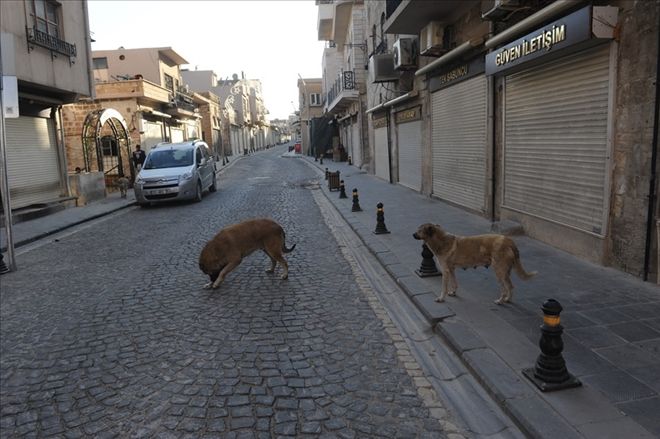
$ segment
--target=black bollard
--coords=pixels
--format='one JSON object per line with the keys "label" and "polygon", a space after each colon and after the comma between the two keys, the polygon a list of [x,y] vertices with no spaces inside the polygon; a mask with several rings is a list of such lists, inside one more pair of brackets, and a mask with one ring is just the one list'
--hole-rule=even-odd
{"label": "black bollard", "polygon": [[318,162],[318,156],[315,156],[314,161],[317,162]]}
{"label": "black bollard", "polygon": [[0,274],[2,274],[10,272],[9,268],[7,266],[4,261],[4,259],[2,253],[0,253]]}
{"label": "black bollard", "polygon": [[325,169],[325,180],[328,180],[329,175],[329,171],[327,167]]}
{"label": "black bollard", "polygon": [[347,160],[347,164],[350,165],[352,165],[352,159],[350,155],[349,155]]}
{"label": "black bollard", "polygon": [[362,211],[362,210],[359,204],[358,192],[357,189],[353,189],[352,194],[352,212],[357,212]]}
{"label": "black bollard", "polygon": [[529,379],[543,392],[558,390],[580,386],[581,382],[575,377],[568,372],[562,353],[564,347],[562,338],[563,328],[560,322],[560,315],[562,308],[558,301],[549,298],[541,307],[544,314],[543,323],[540,328],[542,333],[539,343],[541,351],[537,359],[535,367],[522,370],[523,374]]}
{"label": "black bollard", "polygon": [[377,224],[375,229],[373,233],[376,234],[389,234],[390,232],[386,227],[384,220],[384,214],[383,203],[378,202],[377,207]]}
{"label": "black bollard", "polygon": [[320,164],[323,164],[323,157],[321,154],[320,159]]}
{"label": "black bollard", "polygon": [[422,244],[422,261],[419,269],[415,270],[415,272],[419,277],[423,277],[442,276],[442,272],[438,269],[435,263],[433,254],[426,244]]}
{"label": "black bollard", "polygon": [[340,199],[344,199],[348,197],[347,196],[345,190],[344,180],[341,180],[340,183],[340,193],[339,197]]}

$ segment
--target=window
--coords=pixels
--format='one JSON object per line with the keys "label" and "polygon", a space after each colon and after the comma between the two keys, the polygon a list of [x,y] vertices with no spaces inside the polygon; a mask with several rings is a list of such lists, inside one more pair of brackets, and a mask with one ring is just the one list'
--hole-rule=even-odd
{"label": "window", "polygon": [[174,81],[173,77],[167,74],[164,74],[164,76],[165,88],[173,92],[174,92]]}
{"label": "window", "polygon": [[101,58],[93,58],[93,66],[94,70],[102,69],[106,69],[108,68],[108,64],[106,56]]}
{"label": "window", "polygon": [[38,30],[54,37],[60,39],[59,21],[58,17],[59,13],[59,4],[53,1],[43,0],[30,0],[33,18],[34,20],[34,27]]}
{"label": "window", "polygon": [[310,105],[313,106],[317,106],[321,105],[320,98],[320,94],[318,93],[311,93],[310,96]]}

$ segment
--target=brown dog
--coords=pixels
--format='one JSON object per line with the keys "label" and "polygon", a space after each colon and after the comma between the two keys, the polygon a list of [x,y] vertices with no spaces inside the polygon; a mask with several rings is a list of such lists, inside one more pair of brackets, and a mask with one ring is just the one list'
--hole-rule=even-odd
{"label": "brown dog", "polygon": [[283,267],[282,279],[288,279],[288,264],[282,253],[289,253],[295,248],[295,244],[290,248],[285,247],[285,234],[281,226],[273,220],[262,218],[245,221],[226,227],[213,237],[204,247],[199,258],[199,267],[204,273],[209,275],[211,282],[207,283],[203,288],[218,288],[228,274],[241,263],[242,259],[257,250],[261,249],[268,255],[271,261],[271,265],[267,272],[273,273],[277,262]]}
{"label": "brown dog", "polygon": [[427,223],[420,226],[413,235],[414,239],[423,240],[439,261],[443,275],[442,289],[441,296],[435,300],[442,303],[447,295],[454,296],[458,287],[454,271],[457,266],[463,268],[492,265],[501,287],[501,297],[494,303],[499,304],[511,302],[513,286],[510,277],[511,270],[514,268],[519,277],[524,280],[530,279],[536,272],[527,273],[522,267],[518,250],[513,240],[507,236],[496,234],[488,234],[465,237],[452,235],[445,232],[440,226]]}

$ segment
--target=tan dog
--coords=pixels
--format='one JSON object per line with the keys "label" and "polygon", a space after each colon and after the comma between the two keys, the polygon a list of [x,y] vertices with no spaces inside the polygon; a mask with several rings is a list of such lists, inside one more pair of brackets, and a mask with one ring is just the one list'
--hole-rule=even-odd
{"label": "tan dog", "polygon": [[268,255],[271,261],[271,265],[267,272],[272,274],[278,261],[283,268],[282,279],[288,279],[288,264],[282,253],[289,253],[295,248],[295,244],[290,248],[285,247],[285,234],[281,226],[273,220],[263,218],[245,221],[226,227],[213,237],[204,247],[199,258],[199,267],[204,273],[209,275],[211,282],[207,283],[204,288],[218,288],[229,272],[236,268],[241,262],[243,258],[257,250],[261,249]]}
{"label": "tan dog", "polygon": [[413,235],[414,239],[422,240],[437,258],[441,266],[443,277],[441,296],[435,300],[442,303],[447,295],[454,296],[458,287],[454,271],[457,266],[463,268],[492,265],[501,287],[501,297],[494,303],[499,304],[511,302],[513,286],[509,275],[513,267],[518,275],[523,280],[529,280],[536,272],[527,273],[522,267],[518,250],[513,240],[507,236],[496,234],[488,234],[465,237],[452,235],[445,232],[440,226],[426,223],[420,226]]}

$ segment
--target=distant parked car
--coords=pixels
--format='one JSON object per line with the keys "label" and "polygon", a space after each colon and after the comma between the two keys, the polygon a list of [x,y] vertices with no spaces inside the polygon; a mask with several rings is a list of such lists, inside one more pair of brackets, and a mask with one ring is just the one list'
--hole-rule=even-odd
{"label": "distant parked car", "polygon": [[136,178],[134,186],[135,195],[137,202],[140,206],[147,206],[154,202],[191,199],[197,201],[201,201],[203,192],[207,189],[211,192],[215,192],[217,187],[214,159],[207,144],[200,140],[177,143],[160,143],[150,150],[141,169]]}

